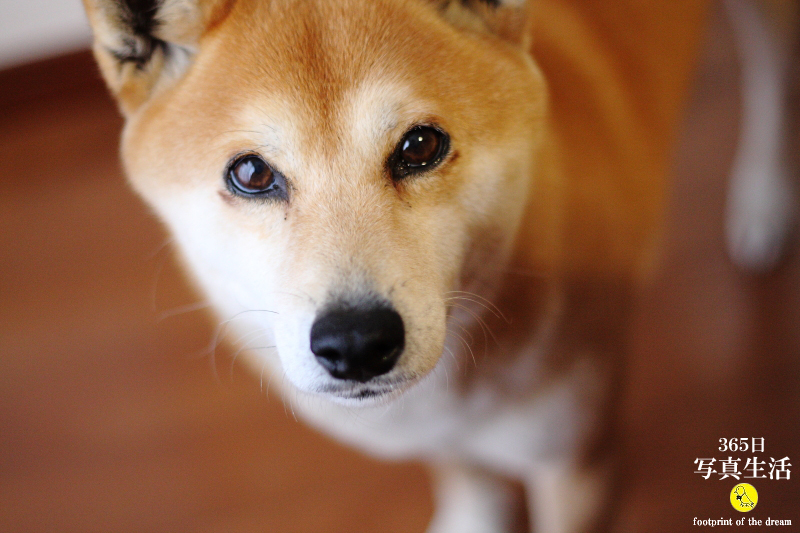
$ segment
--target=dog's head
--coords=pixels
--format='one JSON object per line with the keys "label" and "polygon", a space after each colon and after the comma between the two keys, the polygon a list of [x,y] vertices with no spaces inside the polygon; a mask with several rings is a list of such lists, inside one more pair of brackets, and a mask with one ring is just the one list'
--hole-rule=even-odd
{"label": "dog's head", "polygon": [[444,349],[448,294],[482,269],[499,268],[508,254],[525,201],[545,110],[545,87],[540,73],[526,53],[527,8],[523,5],[433,0],[85,0],[96,38],[95,54],[127,120],[122,143],[124,164],[135,189],[153,206],[172,231],[191,271],[222,314],[274,341],[285,375],[298,389],[350,404],[386,397],[403,390],[433,370]]}

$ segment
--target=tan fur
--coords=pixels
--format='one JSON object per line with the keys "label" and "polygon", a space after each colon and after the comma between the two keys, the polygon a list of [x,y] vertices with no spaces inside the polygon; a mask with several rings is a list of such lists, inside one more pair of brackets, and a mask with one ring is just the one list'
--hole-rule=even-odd
{"label": "tan fur", "polygon": [[[278,355],[253,355],[255,369],[268,363],[289,395],[297,388],[307,394],[296,406],[312,423],[371,452],[391,457],[421,457],[444,467],[448,495],[430,531],[502,530],[505,492],[486,477],[498,473],[523,479],[531,493],[547,494],[545,512],[531,495],[535,523],[552,531],[582,531],[598,520],[609,457],[601,452],[631,297],[656,257],[670,148],[683,103],[708,2],[693,0],[661,3],[540,0],[487,7],[481,3],[438,0],[249,0],[202,2],[166,0],[158,35],[186,57],[157,51],[146,65],[120,64],[107,49],[119,44],[119,29],[107,12],[112,0],[85,0],[96,35],[95,54],[127,120],[121,151],[131,183],[173,230],[190,269],[224,318],[276,340]],[[308,323],[330,295],[349,297],[369,290],[391,300],[406,323],[407,345],[386,404],[362,406],[355,420],[329,391],[330,380],[308,354]],[[413,124],[438,124],[451,135],[451,151],[443,164],[422,175],[393,184],[384,164],[402,134]],[[234,196],[223,186],[226,166],[238,153],[259,152],[290,180],[289,202],[268,204]],[[489,492],[495,505],[473,505]],[[483,340],[482,322],[494,338]]]}

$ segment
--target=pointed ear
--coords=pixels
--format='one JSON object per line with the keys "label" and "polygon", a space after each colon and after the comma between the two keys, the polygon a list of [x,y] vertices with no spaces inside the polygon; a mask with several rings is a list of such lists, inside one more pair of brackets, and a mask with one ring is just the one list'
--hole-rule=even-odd
{"label": "pointed ear", "polygon": [[124,114],[129,115],[148,99],[159,86],[175,79],[185,72],[192,60],[200,37],[211,24],[221,19],[231,7],[233,0],[83,0],[94,35],[94,53],[106,82],[117,99]]}
{"label": "pointed ear", "polygon": [[531,20],[530,5],[533,0],[437,0],[444,18],[457,27],[465,30],[486,32],[526,49],[530,46],[532,25]]}

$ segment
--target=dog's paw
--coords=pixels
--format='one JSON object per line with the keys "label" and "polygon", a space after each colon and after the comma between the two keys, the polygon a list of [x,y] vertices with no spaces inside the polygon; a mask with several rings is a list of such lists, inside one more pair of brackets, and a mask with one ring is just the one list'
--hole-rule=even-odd
{"label": "dog's paw", "polygon": [[735,264],[744,270],[757,273],[769,271],[777,265],[787,250],[794,228],[797,206],[797,193],[790,178],[790,173],[784,168],[773,170],[750,170],[748,175],[733,173],[727,206],[726,223],[726,237],[728,253]]}
{"label": "dog's paw", "polygon": [[510,533],[509,525],[504,521],[499,519],[493,520],[486,520],[484,516],[478,517],[472,516],[465,513],[462,517],[452,516],[447,520],[434,520],[429,526],[426,533]]}

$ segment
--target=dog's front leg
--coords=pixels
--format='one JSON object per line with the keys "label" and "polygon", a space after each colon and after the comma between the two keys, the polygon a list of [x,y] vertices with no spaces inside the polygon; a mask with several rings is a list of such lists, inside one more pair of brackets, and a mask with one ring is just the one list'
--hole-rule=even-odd
{"label": "dog's front leg", "polygon": [[536,469],[527,479],[525,484],[529,510],[534,533],[586,533],[599,531],[603,525],[603,520],[606,516],[605,509],[608,503],[612,467],[604,462],[587,468],[579,468],[561,463],[549,464]]}
{"label": "dog's front leg", "polygon": [[483,470],[458,462],[433,464],[433,472],[436,509],[427,533],[506,533],[511,531],[514,517],[515,494],[508,482]]}

